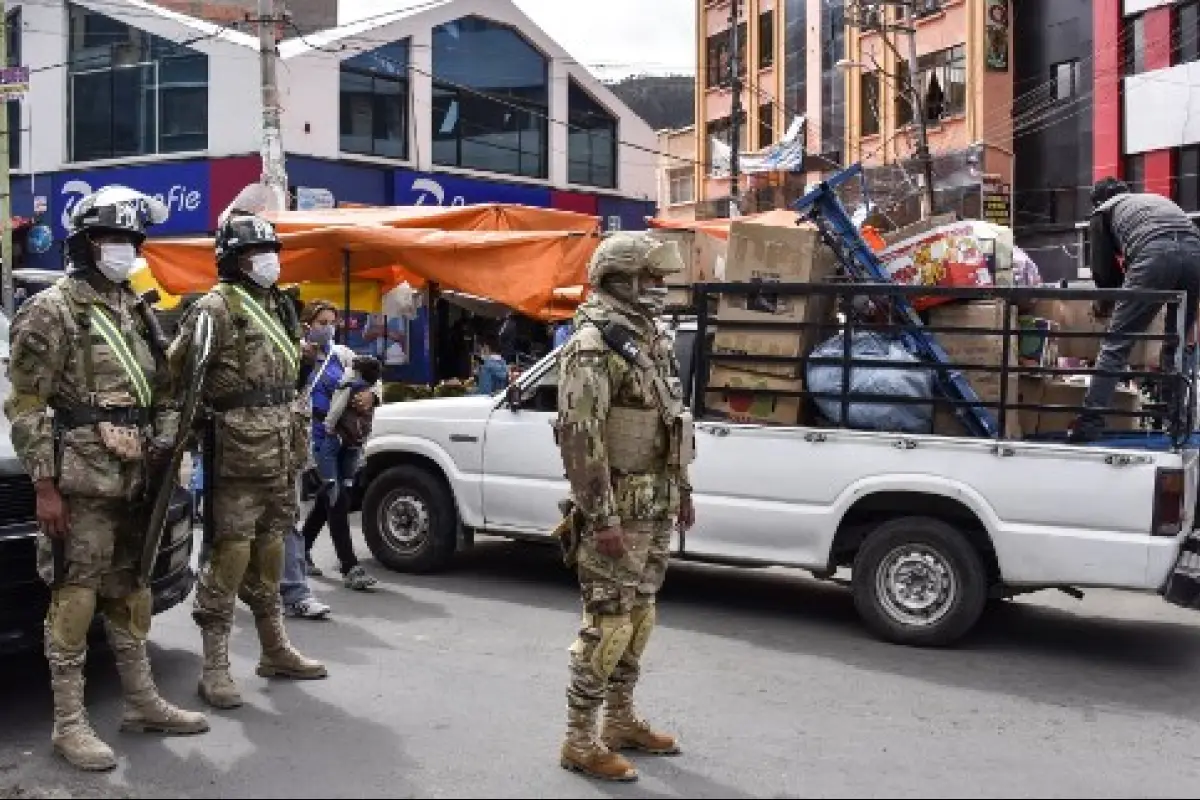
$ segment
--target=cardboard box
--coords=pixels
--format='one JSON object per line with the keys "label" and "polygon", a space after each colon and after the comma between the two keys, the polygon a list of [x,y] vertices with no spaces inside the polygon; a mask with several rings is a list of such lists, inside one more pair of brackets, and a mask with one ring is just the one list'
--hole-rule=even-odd
{"label": "cardboard box", "polygon": [[[1025,376],[1020,379],[1020,403],[1025,404],[1036,404],[1081,407],[1087,390],[1087,382]],[[1038,411],[1033,409],[1022,411],[1022,427],[1025,434],[1030,436],[1066,432],[1077,417],[1079,411]],[[1140,412],[1142,405],[1141,393],[1125,384],[1117,387],[1112,403],[1112,408],[1128,412]],[[1112,431],[1126,431],[1139,430],[1143,418],[1119,415],[1106,415],[1105,428]]]}
{"label": "cardboard box", "polygon": [[[828,283],[837,269],[834,256],[821,242],[819,233],[814,226],[772,226],[734,221],[731,225],[730,256],[725,268],[727,281],[762,284],[762,291],[747,295],[721,295],[717,310],[719,320],[774,323],[783,322],[811,323],[815,326],[791,331],[740,329],[722,331],[718,322],[713,348],[716,353],[776,355],[799,359],[820,341],[821,331],[814,325],[825,324],[832,315],[835,298],[810,295],[781,295],[770,292],[771,283]],[[801,377],[801,364],[791,365],[745,364],[738,367],[747,371],[790,379]]]}
{"label": "cardboard box", "polygon": [[805,406],[805,398],[798,396],[767,396],[757,395],[737,389],[764,389],[778,391],[803,391],[803,381],[778,378],[715,365],[711,368],[708,390],[705,396],[705,402],[708,412],[715,416],[737,422],[792,425],[801,424],[801,411]]}
{"label": "cardboard box", "polygon": [[[1039,300],[1034,305],[1032,315],[1055,321],[1059,330],[1070,332],[1088,332],[1094,336],[1082,337],[1056,338],[1058,356],[1083,359],[1090,364],[1095,362],[1110,320],[1096,317],[1091,302],[1082,300]],[[1129,363],[1129,369],[1159,369],[1162,343],[1157,341],[1141,341],[1136,344],[1131,352]],[[1165,307],[1159,313],[1147,332],[1161,334],[1165,331]]]}
{"label": "cardboard box", "polygon": [[672,278],[671,285],[676,286],[685,286],[690,285],[696,281],[696,239],[697,235],[694,231],[686,230],[662,229],[653,229],[646,232],[653,238],[660,241],[675,243],[685,267],[683,274]]}
{"label": "cardboard box", "polygon": [[[973,333],[952,334],[934,333],[939,343],[946,352],[950,362],[958,366],[1000,366],[1003,358],[1003,336],[999,334]],[[998,301],[979,301],[940,306],[929,311],[930,325],[936,327],[950,327],[1000,330],[1003,326],[1004,304]],[[1001,382],[1000,374],[964,369],[964,375],[982,402],[999,403]],[[948,435],[967,435],[952,412],[939,414],[944,404],[936,404],[934,432]],[[1016,368],[1020,333],[1013,308],[1013,317],[1010,322],[1014,340],[1010,346],[1009,366]],[[1021,438],[1020,420],[1016,411],[1009,411],[1006,426],[1006,438]],[[1018,396],[1018,375],[1014,372],[1008,379],[1007,397],[1010,403],[1016,403]],[[998,422],[999,409],[993,406],[988,409]],[[952,434],[947,429],[957,431]]]}
{"label": "cardboard box", "polygon": [[[981,229],[978,221],[966,220],[933,227],[922,225],[911,226],[890,239],[878,257],[894,282],[902,285],[956,287],[984,287],[996,285],[989,248],[994,249],[995,239],[993,231]],[[913,307],[920,310],[951,302],[953,298],[929,296],[911,298]],[[1011,284],[1011,268],[1007,279]]]}

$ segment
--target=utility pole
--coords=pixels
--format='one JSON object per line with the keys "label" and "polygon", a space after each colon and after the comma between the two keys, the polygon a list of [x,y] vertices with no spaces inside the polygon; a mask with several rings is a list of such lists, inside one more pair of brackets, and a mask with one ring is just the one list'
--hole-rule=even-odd
{"label": "utility pole", "polygon": [[738,30],[739,0],[732,0],[730,7],[730,37],[731,55],[730,59],[732,98],[730,135],[731,141],[730,172],[730,218],[740,216],[739,185],[739,170],[740,166],[739,153],[742,110],[742,84],[739,54],[740,37]]}
{"label": "utility pole", "polygon": [[[14,292],[12,230],[12,209],[8,114],[8,102],[12,102],[6,93],[0,96],[0,141],[0,255],[2,274],[2,285],[0,293],[5,313],[11,319],[15,313]],[[5,0],[0,0],[0,69],[7,68],[8,54],[8,42],[7,9]]]}
{"label": "utility pole", "polygon": [[288,206],[288,189],[281,129],[281,114],[276,74],[277,58],[277,25],[288,18],[281,10],[277,17],[275,0],[258,0],[258,16],[257,20],[259,36],[263,115],[263,133],[261,155],[263,169],[262,182],[273,194],[277,205],[275,210],[286,210]]}
{"label": "utility pole", "polygon": [[933,178],[932,156],[928,146],[928,136],[924,105],[916,87],[918,63],[915,37],[916,33],[916,10],[914,1],[910,0],[902,5],[906,12],[906,24],[904,31],[907,35],[908,88],[910,92],[914,115],[917,122],[917,149],[916,156],[922,167],[925,186],[925,202],[922,209],[922,219],[928,218],[935,213],[935,190]]}

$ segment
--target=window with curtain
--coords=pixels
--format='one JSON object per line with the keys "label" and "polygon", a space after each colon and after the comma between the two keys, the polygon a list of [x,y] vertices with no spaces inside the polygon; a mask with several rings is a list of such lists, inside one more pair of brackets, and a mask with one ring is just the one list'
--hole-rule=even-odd
{"label": "window with curtain", "polygon": [[860,102],[861,136],[877,136],[881,131],[880,79],[877,72],[863,72],[860,78]]}
{"label": "window with curtain", "polygon": [[68,135],[71,160],[78,162],[122,157],[203,150],[208,146],[208,57],[203,53],[135,28],[108,16],[72,4],[68,6],[69,24],[68,47]]}

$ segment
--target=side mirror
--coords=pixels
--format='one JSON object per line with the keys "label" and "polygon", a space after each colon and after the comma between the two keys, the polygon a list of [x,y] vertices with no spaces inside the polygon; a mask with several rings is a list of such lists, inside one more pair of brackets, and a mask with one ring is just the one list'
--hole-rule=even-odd
{"label": "side mirror", "polygon": [[520,408],[522,401],[522,395],[520,386],[514,383],[508,385],[505,395],[505,402],[512,411],[516,411]]}

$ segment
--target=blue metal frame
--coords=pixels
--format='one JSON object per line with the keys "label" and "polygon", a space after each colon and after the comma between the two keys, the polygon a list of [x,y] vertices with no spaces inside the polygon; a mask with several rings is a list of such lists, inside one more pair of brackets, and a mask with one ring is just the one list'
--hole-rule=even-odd
{"label": "blue metal frame", "polygon": [[[822,182],[794,204],[793,208],[817,226],[825,240],[849,275],[857,282],[893,282],[890,275],[862,236],[837,195],[835,189],[857,176],[861,182],[864,202],[868,202],[867,187],[861,164],[854,164]],[[977,436],[995,437],[1000,431],[995,417],[988,408],[978,405],[981,401],[962,372],[949,366],[950,358],[935,338],[925,331],[923,321],[906,297],[891,297],[892,309],[912,327],[900,332],[901,341],[913,352],[943,366],[935,373],[938,387],[946,398],[963,402],[955,404],[955,411],[968,432]],[[1001,381],[1001,394],[1005,394],[1006,382]],[[1009,337],[1005,335],[1006,361]],[[1005,323],[1006,330],[1010,322],[1006,314]]]}

